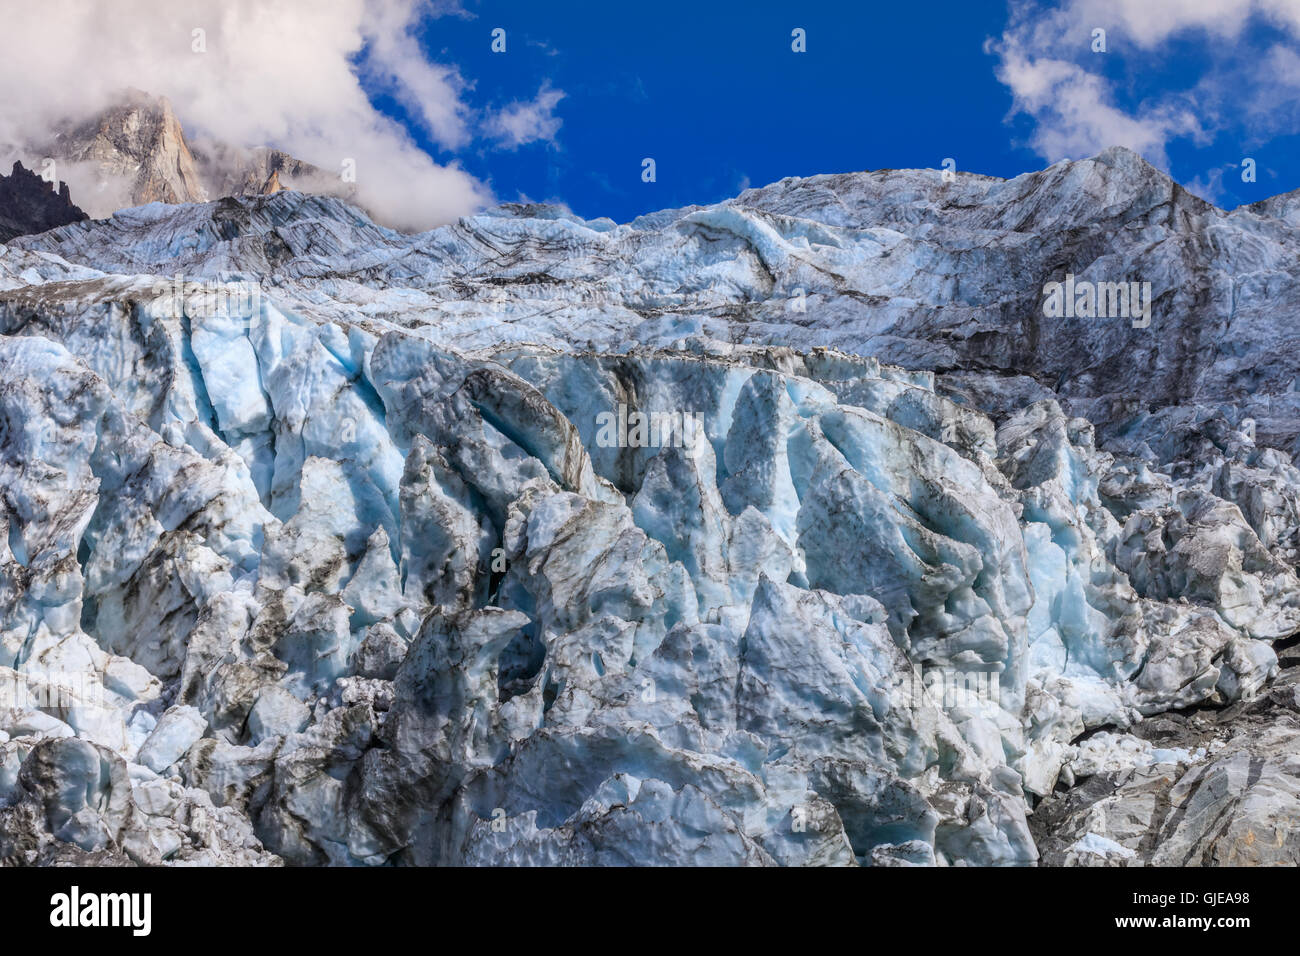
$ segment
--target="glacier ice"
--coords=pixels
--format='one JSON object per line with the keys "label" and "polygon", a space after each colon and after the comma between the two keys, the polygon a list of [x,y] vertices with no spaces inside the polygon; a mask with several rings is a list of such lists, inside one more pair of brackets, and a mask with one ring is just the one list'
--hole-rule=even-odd
{"label": "glacier ice", "polygon": [[[383,230],[338,200],[294,194],[135,210],[11,242],[0,260],[0,860],[141,863],[911,865],[1162,862],[1243,857],[1196,842],[1218,813],[1242,827],[1279,818],[1274,798],[1241,775],[1242,761],[1267,760],[1289,781],[1295,734],[1283,715],[1260,744],[1217,724],[1151,742],[1151,723],[1197,708],[1260,720],[1300,708],[1287,677],[1289,639],[1300,630],[1300,477],[1291,460],[1293,392],[1235,392],[1236,359],[1202,364],[1190,395],[1184,328],[1159,309],[1151,330],[1036,328],[1034,345],[999,323],[1020,274],[1061,254],[1061,231],[1130,226],[1093,264],[1139,244],[1159,297],[1177,280],[1179,230],[1217,230],[1215,272],[1249,284],[1300,249],[1292,227],[1266,210],[1204,210],[1122,150],[1014,180],[961,176],[946,207],[920,172],[788,180],[713,207],[667,211],[621,226],[510,206],[414,237]],[[160,300],[154,289],[174,276],[257,283],[258,294],[222,311]],[[608,441],[600,426],[621,409],[700,422],[698,441]],[[1231,305],[1234,322],[1267,307],[1242,294]],[[1223,780],[1231,795],[1211,799],[1199,779]],[[1170,799],[1188,811],[1176,821],[1159,818]],[[1269,859],[1300,858],[1287,841]]]}

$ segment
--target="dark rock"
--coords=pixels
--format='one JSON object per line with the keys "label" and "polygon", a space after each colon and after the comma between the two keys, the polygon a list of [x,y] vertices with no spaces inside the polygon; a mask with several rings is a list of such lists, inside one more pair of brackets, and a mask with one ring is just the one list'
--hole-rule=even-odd
{"label": "dark rock", "polygon": [[16,162],[9,177],[0,175],[0,241],[7,241],[18,236],[41,233],[56,227],[88,219],[87,215],[72,202],[69,188],[66,183],[60,183],[57,192],[39,175],[26,169],[20,162]]}

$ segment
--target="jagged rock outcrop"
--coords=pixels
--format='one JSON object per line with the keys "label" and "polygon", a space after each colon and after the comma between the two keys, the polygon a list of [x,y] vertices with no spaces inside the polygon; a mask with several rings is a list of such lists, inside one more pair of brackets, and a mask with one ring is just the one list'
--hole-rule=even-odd
{"label": "jagged rock outcrop", "polygon": [[[1195,201],[1130,153],[1117,150],[1011,180],[910,171],[787,180],[713,207],[664,211],[624,225],[513,205],[414,237],[381,228],[339,200],[289,191],[193,206],[143,208],[12,242],[0,258],[0,671],[23,695],[0,714],[4,859],[205,860],[302,864],[531,864],[922,865],[1281,861],[1294,851],[1274,836],[1292,802],[1289,649],[1300,624],[1296,471],[1288,322],[1300,234],[1273,207],[1225,213]],[[1153,321],[1047,319],[1041,289],[1064,273],[1153,283]],[[1218,715],[1217,730],[1160,740],[1159,728],[1193,710]],[[87,801],[57,782],[94,771],[99,787]],[[197,846],[194,816],[221,820]]]}
{"label": "jagged rock outcrop", "polygon": [[84,220],[88,217],[72,201],[67,183],[59,183],[57,191],[39,175],[24,168],[20,161],[15,163],[9,176],[0,175],[0,242],[5,242],[19,236],[43,232],[54,227]]}

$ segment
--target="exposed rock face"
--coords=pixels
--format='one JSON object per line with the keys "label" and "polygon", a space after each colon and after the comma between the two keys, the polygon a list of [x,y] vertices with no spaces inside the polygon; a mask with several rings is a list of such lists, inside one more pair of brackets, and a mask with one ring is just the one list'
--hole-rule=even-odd
{"label": "exposed rock face", "polygon": [[1300,688],[1294,652],[1285,652],[1278,680],[1263,694],[1223,709],[1164,715],[1137,725],[1127,734],[1102,733],[1081,744],[1069,770],[1080,778],[1080,786],[1057,793],[1038,807],[1031,824],[1045,864],[1199,866],[1300,865],[1300,838],[1296,825],[1300,761]]}
{"label": "exposed rock face", "polygon": [[[704,863],[735,865],[917,865],[1279,861],[1294,853],[1285,808],[1294,805],[1289,639],[1300,629],[1300,475],[1283,445],[1298,435],[1287,370],[1297,237],[1282,203],[1229,214],[1195,202],[1131,154],[1116,150],[1010,181],[910,171],[785,181],[714,207],[666,211],[620,226],[534,206],[510,206],[419,236],[398,235],[337,200],[290,192],[175,208],[151,207],[13,242],[0,258],[0,671],[28,694],[0,715],[4,859],[203,860],[299,864]],[[1125,319],[1047,320],[1041,289],[1067,272],[1097,281],[1151,281],[1156,305],[1146,329]],[[217,285],[176,296],[164,277],[177,273]],[[1237,289],[1233,296],[1189,294],[1204,281]],[[1219,715],[1211,728],[1177,716],[1193,708]],[[1249,389],[1238,382],[1248,361],[1265,370]]]}
{"label": "exposed rock face", "polygon": [[19,236],[43,232],[54,227],[84,220],[89,217],[73,204],[67,184],[61,182],[57,192],[40,176],[24,168],[21,163],[16,162],[9,176],[0,175],[0,243]]}
{"label": "exposed rock face", "polygon": [[263,147],[247,150],[211,145],[205,150],[201,147],[196,148],[196,156],[210,195],[215,197],[226,196],[269,195],[287,188],[310,192],[345,194],[338,176],[330,175],[312,164],[301,161],[282,151]]}
{"label": "exposed rock face", "polygon": [[64,162],[97,164],[101,177],[128,182],[131,205],[141,205],[153,202],[176,203],[205,202],[208,196],[179,122],[169,101],[132,90],[123,101],[92,120],[59,132],[47,154]]}
{"label": "exposed rock face", "polygon": [[335,176],[279,150],[265,147],[249,148],[207,140],[195,141],[187,136],[169,100],[132,89],[118,103],[86,121],[66,124],[49,143],[42,144],[36,152],[90,173],[86,191],[87,199],[104,207],[95,210],[104,217],[119,209],[155,202],[171,204],[198,203],[227,196],[266,195],[288,188],[350,197],[354,189]]}

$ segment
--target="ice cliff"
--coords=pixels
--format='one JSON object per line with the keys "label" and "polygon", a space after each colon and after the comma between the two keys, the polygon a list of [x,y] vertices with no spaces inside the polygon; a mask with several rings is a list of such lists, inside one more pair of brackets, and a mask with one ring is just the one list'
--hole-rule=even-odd
{"label": "ice cliff", "polygon": [[[1300,862],[1293,826],[1300,730],[1289,650],[1300,625],[1299,355],[1290,318],[1300,303],[1300,223],[1292,196],[1228,213],[1196,200],[1131,153],[1114,150],[1011,180],[910,170],[786,180],[715,206],[663,211],[620,226],[543,206],[508,206],[414,237],[382,229],[339,200],[290,192],[197,205],[150,205],[9,242],[0,261],[0,856],[6,862],[385,864],[941,864]],[[1043,317],[1042,286],[1068,273],[1098,281],[1151,281],[1153,322]]]}

